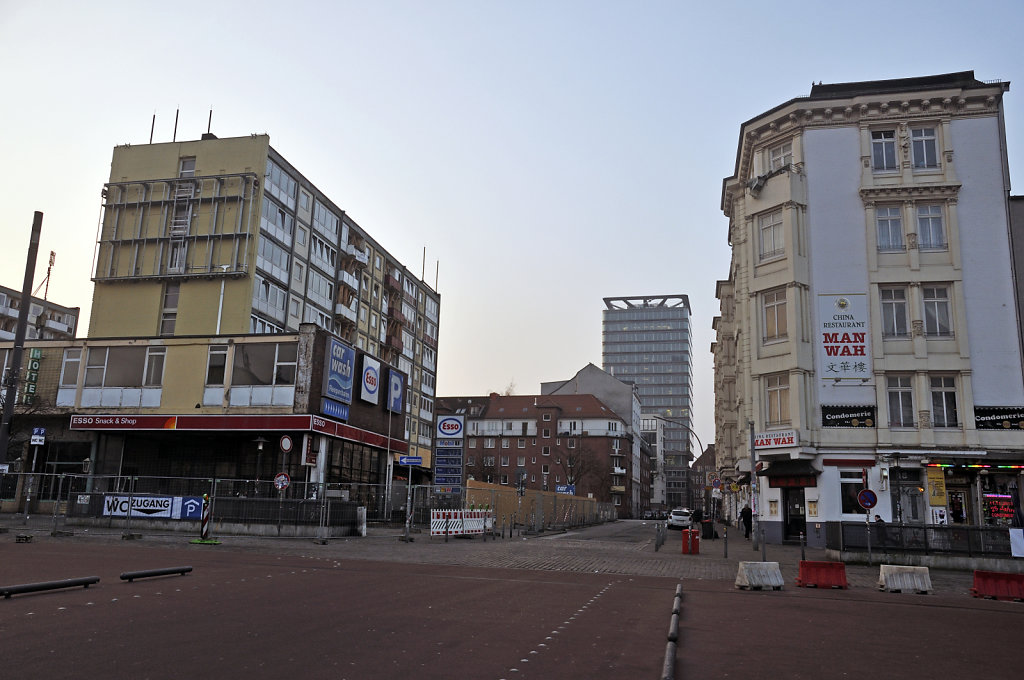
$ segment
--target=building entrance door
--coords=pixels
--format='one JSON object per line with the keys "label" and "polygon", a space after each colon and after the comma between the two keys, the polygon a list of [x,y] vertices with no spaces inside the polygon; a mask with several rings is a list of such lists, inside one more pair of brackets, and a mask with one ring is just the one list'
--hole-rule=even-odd
{"label": "building entrance door", "polygon": [[795,540],[799,538],[800,533],[805,531],[805,496],[803,488],[783,488],[784,519],[784,540]]}

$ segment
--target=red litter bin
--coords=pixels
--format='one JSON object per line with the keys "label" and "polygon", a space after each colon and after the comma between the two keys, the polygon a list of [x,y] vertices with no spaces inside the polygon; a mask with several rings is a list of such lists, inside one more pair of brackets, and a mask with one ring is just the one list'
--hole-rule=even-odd
{"label": "red litter bin", "polygon": [[682,554],[699,554],[700,531],[696,529],[685,529],[681,531],[682,537]]}

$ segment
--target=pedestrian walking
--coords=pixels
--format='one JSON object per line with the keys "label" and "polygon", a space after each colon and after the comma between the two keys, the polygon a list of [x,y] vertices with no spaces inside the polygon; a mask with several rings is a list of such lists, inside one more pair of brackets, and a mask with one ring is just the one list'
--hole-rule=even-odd
{"label": "pedestrian walking", "polygon": [[884,546],[888,543],[887,529],[887,525],[880,515],[876,514],[874,517],[874,523],[876,528],[878,541],[878,546]]}
{"label": "pedestrian walking", "polygon": [[743,526],[745,539],[750,539],[752,526],[752,512],[749,505],[745,505],[743,509],[740,512],[740,516]]}

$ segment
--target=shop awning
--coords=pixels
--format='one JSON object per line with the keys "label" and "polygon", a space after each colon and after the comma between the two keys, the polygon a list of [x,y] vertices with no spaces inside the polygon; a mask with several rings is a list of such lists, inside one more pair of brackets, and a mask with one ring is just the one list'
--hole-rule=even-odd
{"label": "shop awning", "polygon": [[757,472],[758,476],[767,477],[770,487],[774,488],[793,487],[813,487],[817,485],[816,476],[821,473],[814,468],[810,460],[802,459],[771,461],[768,467]]}

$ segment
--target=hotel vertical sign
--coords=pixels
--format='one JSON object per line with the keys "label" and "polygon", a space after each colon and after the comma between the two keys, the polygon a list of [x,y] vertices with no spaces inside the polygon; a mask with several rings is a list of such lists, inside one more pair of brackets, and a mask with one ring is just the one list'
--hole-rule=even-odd
{"label": "hotel vertical sign", "polygon": [[873,372],[871,359],[869,314],[866,294],[856,293],[818,295],[819,334],[818,339],[819,376],[821,380],[834,384],[840,383],[873,384]]}

